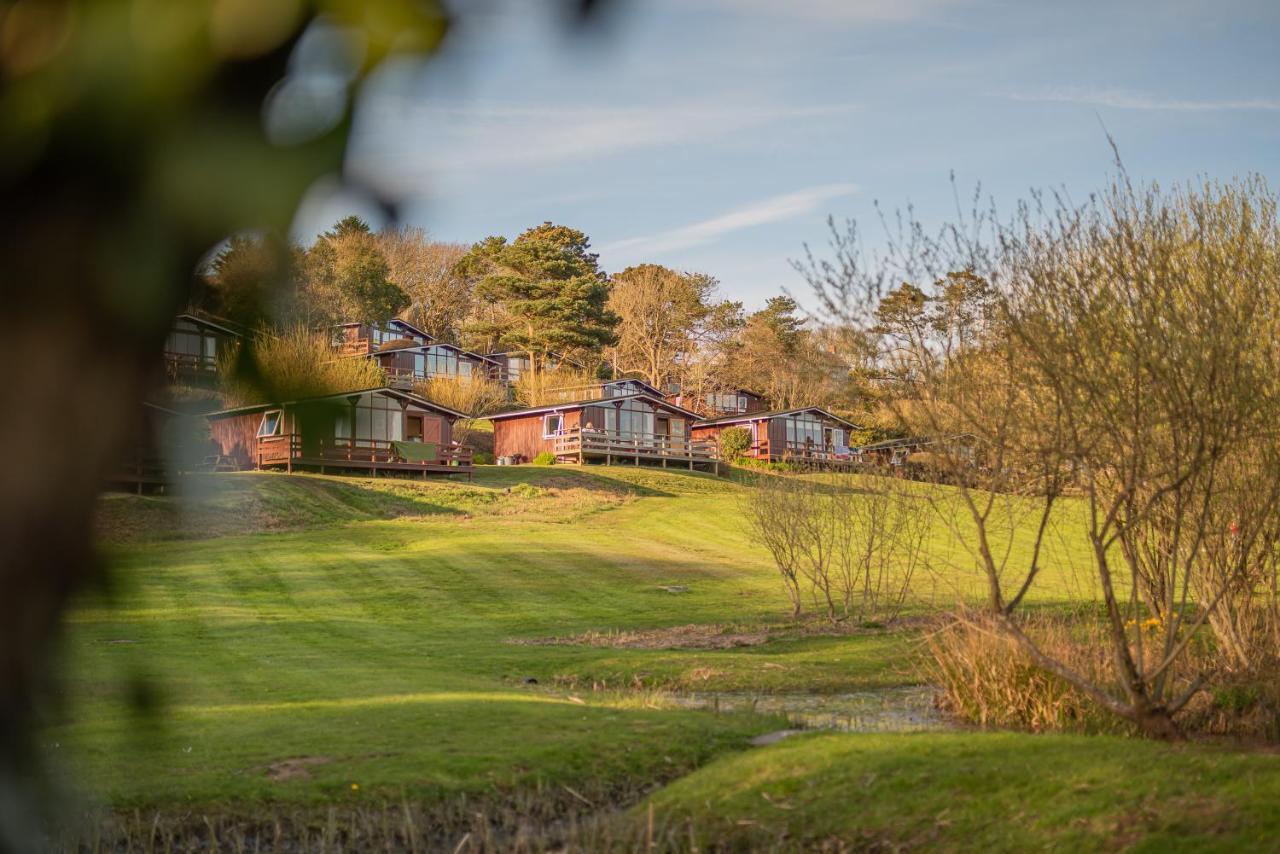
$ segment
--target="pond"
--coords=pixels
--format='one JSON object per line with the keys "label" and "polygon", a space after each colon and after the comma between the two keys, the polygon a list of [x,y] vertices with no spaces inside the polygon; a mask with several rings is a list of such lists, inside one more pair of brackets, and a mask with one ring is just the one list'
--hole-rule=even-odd
{"label": "pond", "polygon": [[710,710],[719,713],[747,711],[785,716],[797,729],[826,729],[847,732],[905,732],[953,729],[958,725],[936,708],[934,701],[936,689],[928,686],[907,686],[838,694],[791,693],[787,694],[756,694],[744,692],[713,692],[670,695],[669,701],[682,708]]}

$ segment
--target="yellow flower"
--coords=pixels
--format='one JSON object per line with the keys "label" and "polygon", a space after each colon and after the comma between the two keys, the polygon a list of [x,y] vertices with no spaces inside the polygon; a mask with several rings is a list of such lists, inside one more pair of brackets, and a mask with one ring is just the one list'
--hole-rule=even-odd
{"label": "yellow flower", "polygon": [[360,787],[358,783],[352,783],[350,787],[352,791],[358,791]]}

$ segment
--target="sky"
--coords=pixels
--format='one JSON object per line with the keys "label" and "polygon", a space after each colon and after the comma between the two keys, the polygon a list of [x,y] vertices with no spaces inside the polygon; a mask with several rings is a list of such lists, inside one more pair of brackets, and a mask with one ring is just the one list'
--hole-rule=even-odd
{"label": "sky", "polygon": [[1280,3],[1267,0],[1052,2],[1033,0],[655,0],[616,3],[599,25],[576,35],[567,30],[550,1],[470,2],[441,54],[427,63],[390,65],[367,84],[359,99],[344,181],[317,187],[299,213],[295,234],[314,235],[350,211],[379,220],[358,187],[397,200],[403,222],[424,227],[436,239],[470,243],[496,233],[510,238],[546,220],[582,229],[610,273],[644,261],[715,275],[722,295],[755,307],[784,290],[803,297],[808,288],[790,264],[811,246],[820,257],[827,244],[827,217],[858,220],[872,249],[882,234],[875,205],[891,211],[910,205],[927,225],[942,222],[957,210],[951,175],[963,198],[980,189],[1006,212],[1034,189],[1064,189],[1076,200],[1104,186],[1115,171],[1107,133],[1115,139],[1131,177],[1168,183],[1260,173],[1280,190]]}

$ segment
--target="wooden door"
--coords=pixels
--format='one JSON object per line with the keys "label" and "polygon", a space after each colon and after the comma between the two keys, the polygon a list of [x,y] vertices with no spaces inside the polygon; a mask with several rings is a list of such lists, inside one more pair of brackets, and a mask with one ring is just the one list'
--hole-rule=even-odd
{"label": "wooden door", "polygon": [[420,442],[424,440],[424,420],[422,415],[408,415],[407,420],[405,434],[407,441],[415,441]]}
{"label": "wooden door", "polygon": [[426,442],[442,443],[443,439],[443,419],[436,416],[426,416],[421,418],[423,424],[421,441]]}

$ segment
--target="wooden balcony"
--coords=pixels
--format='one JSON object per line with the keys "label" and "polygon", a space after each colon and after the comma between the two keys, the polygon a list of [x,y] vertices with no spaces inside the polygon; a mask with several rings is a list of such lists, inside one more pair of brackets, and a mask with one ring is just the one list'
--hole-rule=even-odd
{"label": "wooden balcony", "polygon": [[379,470],[426,474],[430,472],[450,474],[466,474],[470,480],[473,473],[473,449],[468,446],[437,444],[437,455],[433,460],[409,461],[400,455],[395,442],[382,440],[350,439],[329,439],[306,441],[297,434],[263,437],[257,440],[255,467],[259,469],[281,465],[291,472],[295,467],[319,469],[322,473],[327,469],[350,469],[367,470],[376,475]]}
{"label": "wooden balcony", "polygon": [[571,428],[554,437],[554,453],[559,460],[582,462],[590,460],[603,460],[607,463],[630,461],[637,465],[643,461],[660,464],[664,467],[674,465],[687,467],[691,470],[698,466],[704,466],[718,471],[718,449],[715,440],[648,434],[618,436],[602,431]]}
{"label": "wooden balcony", "polygon": [[217,368],[217,362],[216,358],[200,354],[169,352],[163,354],[167,377],[172,381],[179,379],[202,378],[212,379],[216,376]]}

